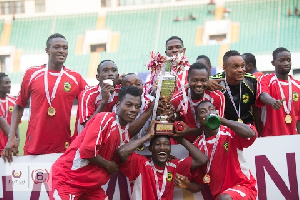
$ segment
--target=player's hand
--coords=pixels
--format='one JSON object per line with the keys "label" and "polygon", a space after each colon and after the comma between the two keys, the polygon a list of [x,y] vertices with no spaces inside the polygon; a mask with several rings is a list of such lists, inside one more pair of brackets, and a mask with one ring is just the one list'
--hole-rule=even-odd
{"label": "player's hand", "polygon": [[10,137],[9,136],[8,141],[4,149],[1,154],[2,158],[3,158],[4,162],[8,161],[9,163],[13,161],[13,155],[17,155],[18,153],[18,142],[16,141],[15,137]]}
{"label": "player's hand", "polygon": [[279,100],[275,100],[274,98],[274,100],[271,104],[273,109],[277,110],[280,109],[281,105],[282,107],[283,101],[285,101],[285,99]]}
{"label": "player's hand", "polygon": [[114,87],[111,85],[106,83],[102,83],[101,86],[101,93],[102,99],[100,100],[105,101],[107,102],[108,101],[110,96],[113,92],[114,91]]}
{"label": "player's hand", "polygon": [[218,89],[225,89],[225,87],[219,84],[221,81],[225,81],[225,78],[220,78],[222,79],[209,79],[207,83],[207,86],[209,90],[214,91]]}
{"label": "player's hand", "polygon": [[118,164],[117,164],[113,161],[108,161],[108,165],[106,167],[106,171],[111,175],[117,172],[118,170],[119,172]]}
{"label": "player's hand", "polygon": [[174,137],[175,141],[176,139],[176,138],[185,136],[186,135],[190,133],[191,129],[190,127],[183,122],[181,120],[180,124],[181,123],[183,127],[183,130],[176,130],[175,128],[175,134],[171,137]]}
{"label": "player's hand", "polygon": [[190,181],[187,177],[180,174],[176,174],[175,179],[175,186],[179,187],[177,188],[185,189],[189,187],[190,185]]}
{"label": "player's hand", "polygon": [[150,130],[149,128],[148,134],[150,138],[150,139],[154,137],[155,133],[155,129],[154,131],[155,127],[155,125],[157,122],[158,121],[152,120],[150,126]]}

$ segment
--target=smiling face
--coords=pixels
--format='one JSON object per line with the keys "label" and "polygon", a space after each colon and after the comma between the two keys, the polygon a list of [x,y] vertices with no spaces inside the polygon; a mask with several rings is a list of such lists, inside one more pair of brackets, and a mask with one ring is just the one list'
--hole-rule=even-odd
{"label": "smiling face", "polygon": [[49,42],[49,46],[45,49],[47,54],[48,54],[50,62],[55,64],[56,65],[61,65],[65,62],[68,55],[68,44],[66,40],[58,37],[59,38],[52,38]]}
{"label": "smiling face", "polygon": [[183,46],[182,42],[180,40],[176,39],[171,39],[173,40],[169,40],[166,45],[166,50],[165,52],[168,57],[172,57],[174,55],[178,55],[178,53],[182,53],[185,52],[186,49]]}
{"label": "smiling face", "polygon": [[245,63],[242,57],[238,55],[234,56],[232,56],[228,58],[224,66],[223,67],[226,73],[226,81],[231,85],[236,85],[238,84],[243,80],[246,69],[245,68]]}
{"label": "smiling face", "polygon": [[204,93],[207,88],[208,76],[208,72],[204,69],[194,69],[189,73],[188,78],[189,87],[191,91],[192,98],[201,98],[204,94]]}
{"label": "smiling face", "polygon": [[170,155],[171,151],[171,144],[170,139],[166,136],[161,135],[159,136],[155,136],[152,140],[151,144],[149,147],[149,151],[152,152],[152,159],[155,165],[157,166],[164,167]]}
{"label": "smiling face", "polygon": [[128,123],[129,123],[135,120],[136,117],[140,111],[141,103],[141,97],[139,96],[135,96],[128,94],[126,94],[122,100],[117,102],[116,107],[116,114],[118,115],[121,125],[124,126]]}
{"label": "smiling face", "polygon": [[291,69],[291,56],[290,52],[286,51],[281,51],[283,52],[279,52],[276,56],[276,59],[271,62],[274,67],[275,65],[275,71],[280,74],[285,75],[289,73]]}
{"label": "smiling face", "polygon": [[99,81],[100,85],[101,85],[103,81],[109,79],[113,81],[115,87],[116,83],[117,85],[119,75],[118,73],[118,69],[116,65],[116,64],[111,61],[106,61],[102,63],[101,63],[97,70],[98,74],[96,75],[96,79]]}

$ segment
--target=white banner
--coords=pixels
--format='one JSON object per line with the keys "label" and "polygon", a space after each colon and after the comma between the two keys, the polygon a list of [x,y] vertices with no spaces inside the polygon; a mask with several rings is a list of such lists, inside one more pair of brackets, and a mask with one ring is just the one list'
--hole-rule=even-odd
{"label": "white banner", "polygon": [[[253,174],[257,178],[258,198],[260,200],[274,199],[279,200],[284,199],[299,200],[299,187],[298,180],[300,180],[300,135],[295,136],[280,136],[274,137],[258,138],[250,148],[244,150],[244,153]],[[0,200],[39,200],[49,200],[47,191],[48,187],[47,182],[51,166],[54,162],[61,154],[50,154],[46,155],[14,157],[14,161],[10,164],[6,164],[0,160],[0,174],[2,181],[0,179]],[[121,174],[117,172],[103,188],[107,190],[107,194],[111,199],[124,200],[129,199],[127,179]],[[186,191],[176,188],[174,192],[174,199],[178,200],[205,199],[205,193],[192,194]],[[184,157],[188,155],[187,151],[180,145],[174,145],[172,148],[172,154],[179,158]]]}

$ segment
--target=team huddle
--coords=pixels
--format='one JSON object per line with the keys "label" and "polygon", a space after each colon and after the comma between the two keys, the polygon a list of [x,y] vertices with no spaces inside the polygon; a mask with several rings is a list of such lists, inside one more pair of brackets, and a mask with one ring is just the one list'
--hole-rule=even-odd
{"label": "team huddle", "polygon": [[[178,72],[175,92],[170,100],[173,109],[171,115],[183,124],[184,129],[178,130],[171,136],[154,134],[156,121],[152,120],[153,110],[158,114],[167,111],[164,107],[155,104],[155,85],[143,84],[142,78],[132,72],[119,77],[117,64],[111,60],[102,60],[98,66],[96,77],[98,85],[89,87],[80,74],[64,67],[68,52],[68,43],[63,35],[56,33],[48,38],[45,49],[49,59],[47,64],[30,68],[25,72],[18,97],[15,99],[7,95],[10,90],[10,78],[5,74],[0,72],[0,145],[1,155],[5,162],[13,162],[13,155],[17,155],[20,138],[18,127],[25,108],[29,101],[30,115],[23,155],[36,155],[54,153],[65,153],[52,165],[49,198],[54,199],[109,199],[102,188],[116,171],[120,171],[129,179],[131,190],[131,199],[143,199],[154,200],[173,199],[174,186],[193,192],[200,192],[205,186],[210,188],[212,198],[221,200],[256,199],[257,195],[255,178],[251,174],[249,167],[243,156],[243,149],[252,145],[257,137],[285,135],[294,135],[300,133],[300,124],[297,119],[300,115],[299,100],[300,82],[288,74],[291,69],[291,53],[286,49],[281,47],[274,50],[272,63],[276,72],[265,75],[257,71],[255,57],[249,53],[241,54],[236,51],[227,51],[223,57],[223,72],[212,76],[210,59],[202,54],[193,64],[187,64],[182,72]],[[170,58],[185,54],[186,49],[181,38],[172,35],[166,42],[166,57]],[[189,156],[180,160],[171,156],[171,144],[180,144],[188,150]],[[78,99],[78,108],[74,133],[71,138],[70,124],[71,110],[74,99]],[[206,117],[211,114],[219,116],[221,124],[219,128],[213,130],[206,124]],[[135,152],[147,148],[152,156],[146,157]]]}

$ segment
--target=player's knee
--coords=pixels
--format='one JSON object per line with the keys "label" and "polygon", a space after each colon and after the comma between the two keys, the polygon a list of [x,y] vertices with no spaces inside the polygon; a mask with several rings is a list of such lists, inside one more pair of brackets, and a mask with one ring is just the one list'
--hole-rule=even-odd
{"label": "player's knee", "polygon": [[231,196],[227,194],[221,194],[218,198],[218,200],[232,200]]}

